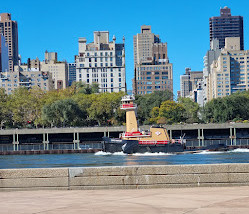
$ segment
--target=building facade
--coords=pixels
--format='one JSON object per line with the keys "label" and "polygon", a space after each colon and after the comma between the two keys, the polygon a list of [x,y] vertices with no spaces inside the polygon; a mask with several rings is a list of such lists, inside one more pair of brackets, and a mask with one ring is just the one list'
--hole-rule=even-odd
{"label": "building facade", "polygon": [[11,14],[7,13],[1,13],[0,16],[0,34],[2,34],[5,38],[8,47],[9,65],[9,71],[12,72],[14,71],[14,65],[18,65],[18,29],[17,22],[11,20]]}
{"label": "building facade", "polygon": [[219,45],[220,49],[225,47],[225,38],[228,37],[240,37],[240,49],[244,51],[244,40],[243,21],[243,17],[241,16],[233,16],[232,17],[230,8],[226,7],[220,9],[220,16],[216,17],[212,17],[209,19],[210,35],[210,43],[215,38],[219,40]]}
{"label": "building facade", "polygon": [[133,93],[138,94],[144,95],[145,94],[149,94],[157,90],[169,90],[173,92],[173,65],[169,61],[167,51],[167,43],[161,43],[159,36],[152,33],[151,30],[151,26],[145,25],[141,27],[141,33],[137,34],[133,39],[134,45],[134,70],[133,89]]}
{"label": "building facade", "polygon": [[76,81],[76,63],[68,63],[68,83],[70,87],[74,81],[75,83]]}
{"label": "building facade", "polygon": [[203,71],[191,71],[191,68],[185,68],[185,74],[180,76],[180,96],[182,97],[186,97],[190,96],[193,91],[198,88],[200,84],[203,80]]}
{"label": "building facade", "polygon": [[124,37],[123,39],[123,43],[117,44],[115,36],[113,36],[113,41],[109,41],[109,31],[95,31],[94,34],[94,42],[87,44],[87,40],[84,38],[79,38],[78,42],[79,46],[79,52],[77,57],[76,55],[76,82],[83,82],[87,84],[98,83],[100,92],[113,92],[126,91],[126,83],[125,60],[125,56]]}
{"label": "building facade", "polygon": [[40,68],[42,72],[49,73],[51,74],[54,85],[54,89],[66,89],[64,88],[68,87],[68,66],[66,62],[61,62],[57,60],[57,53],[55,52],[47,52],[46,50],[45,55],[45,60],[41,62],[40,63]]}
{"label": "building facade", "polygon": [[10,94],[16,89],[19,87],[25,87],[29,89],[33,88],[35,87],[40,88],[44,91],[48,91],[53,89],[53,84],[51,75],[48,73],[46,73],[34,68],[30,68],[27,64],[22,64],[24,65],[15,65],[14,67],[14,71],[12,72],[2,72],[0,78],[0,88],[4,88],[6,93]]}
{"label": "building facade", "polygon": [[207,101],[213,100],[211,99],[215,98],[222,97],[229,95],[238,91],[244,91],[249,89],[249,51],[247,50],[245,51],[241,49],[240,37],[229,37],[225,39],[225,48],[221,50],[221,52],[217,60],[214,60],[210,67],[210,72],[207,79],[207,90],[208,88]]}
{"label": "building facade", "polygon": [[208,99],[206,98],[209,96],[208,93],[208,78],[211,70],[211,66],[214,61],[217,60],[220,55],[221,51],[221,49],[219,49],[219,40],[217,39],[213,39],[211,42],[211,47],[209,51],[207,51],[207,52],[203,59],[204,66],[203,71],[203,80],[202,84],[203,96],[203,105],[205,105],[206,104]]}
{"label": "building facade", "polygon": [[4,36],[0,34],[0,73],[3,72],[7,72],[9,68],[9,62],[8,51],[8,47]]}

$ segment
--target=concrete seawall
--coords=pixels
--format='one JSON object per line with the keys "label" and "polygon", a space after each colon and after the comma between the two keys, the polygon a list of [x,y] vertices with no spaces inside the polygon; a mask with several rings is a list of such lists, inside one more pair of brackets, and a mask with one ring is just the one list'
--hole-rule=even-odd
{"label": "concrete seawall", "polygon": [[0,169],[0,191],[24,190],[53,189],[73,190],[82,189],[134,189],[157,188],[188,187],[224,186],[241,186],[245,185],[249,186],[249,164],[212,164],[208,165],[176,165],[154,166],[116,166],[112,167],[64,168],[42,168],[20,169]]}

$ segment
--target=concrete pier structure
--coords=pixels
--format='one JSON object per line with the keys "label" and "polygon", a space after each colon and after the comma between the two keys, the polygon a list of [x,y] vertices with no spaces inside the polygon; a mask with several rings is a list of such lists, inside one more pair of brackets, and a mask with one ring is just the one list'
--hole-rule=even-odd
{"label": "concrete pier structure", "polygon": [[[0,135],[0,152],[8,151],[33,150],[44,150],[65,149],[76,150],[82,147],[82,144],[90,143],[94,144],[99,146],[97,147],[90,146],[94,149],[101,149],[101,145],[102,137],[107,136],[113,138],[118,138],[120,133],[125,132],[125,126],[119,126],[113,127],[82,127],[60,128],[18,129],[1,130]],[[170,139],[177,139],[183,136],[186,141],[187,148],[208,146],[209,145],[221,143],[231,147],[242,147],[249,148],[249,123],[224,123],[222,124],[189,124],[167,125],[164,126],[168,131]],[[143,130],[149,130],[150,126],[139,126]]]}

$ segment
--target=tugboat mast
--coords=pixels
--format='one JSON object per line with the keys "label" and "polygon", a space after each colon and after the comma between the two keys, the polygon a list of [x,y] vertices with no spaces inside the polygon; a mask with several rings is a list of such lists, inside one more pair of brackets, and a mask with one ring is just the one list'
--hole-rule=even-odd
{"label": "tugboat mast", "polygon": [[133,95],[127,95],[123,97],[121,101],[122,103],[120,107],[121,109],[126,111],[126,131],[127,133],[136,132],[138,131],[138,126],[137,122],[136,113],[137,106],[134,102],[135,98]]}

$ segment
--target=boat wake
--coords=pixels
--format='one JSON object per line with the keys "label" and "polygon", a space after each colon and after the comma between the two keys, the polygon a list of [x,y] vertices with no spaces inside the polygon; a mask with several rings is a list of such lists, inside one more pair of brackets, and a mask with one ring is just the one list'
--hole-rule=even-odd
{"label": "boat wake", "polygon": [[226,153],[226,151],[207,151],[206,150],[196,153],[193,154],[219,154]]}
{"label": "boat wake", "polygon": [[[135,156],[162,156],[175,155],[172,153],[165,153],[161,152],[157,153],[151,153],[147,152],[145,153],[134,153],[130,155]],[[99,151],[94,154],[94,155],[103,156],[112,155],[116,156],[115,155],[119,156],[118,155],[124,156],[125,155],[129,155],[122,152],[117,152],[113,153],[107,152]]]}
{"label": "boat wake", "polygon": [[101,151],[99,151],[94,154],[95,155],[101,156],[114,155],[128,155],[123,153],[124,152],[117,152],[113,153]]}
{"label": "boat wake", "polygon": [[235,149],[229,152],[239,153],[244,152],[249,152],[249,149],[237,148],[239,149]]}
{"label": "boat wake", "polygon": [[193,154],[215,154],[230,153],[244,153],[249,152],[249,149],[238,148],[233,150],[227,151],[207,151],[207,150],[195,153]]}
{"label": "boat wake", "polygon": [[147,152],[145,153],[135,153],[131,155],[136,156],[162,156],[175,155],[172,153],[165,153],[161,152],[157,153],[151,153]]}

